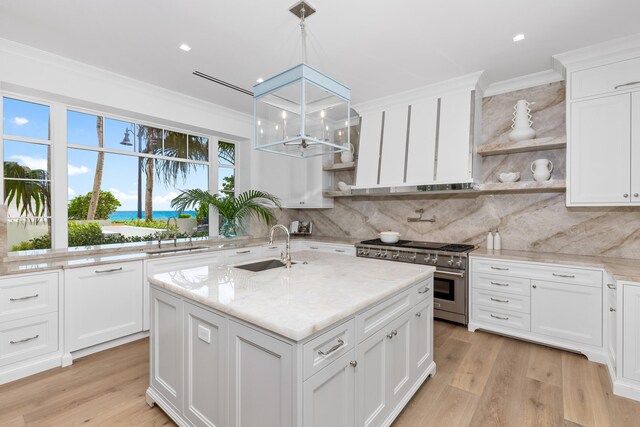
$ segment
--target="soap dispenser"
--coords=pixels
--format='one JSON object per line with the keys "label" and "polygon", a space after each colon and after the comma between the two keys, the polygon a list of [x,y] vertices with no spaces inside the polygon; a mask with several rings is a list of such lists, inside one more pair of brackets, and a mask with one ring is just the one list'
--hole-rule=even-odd
{"label": "soap dispenser", "polygon": [[501,237],[498,230],[496,228],[493,245],[495,250],[501,250]]}
{"label": "soap dispenser", "polygon": [[494,238],[493,234],[491,230],[490,229],[487,235],[487,244],[486,246],[488,250],[493,250],[494,248]]}

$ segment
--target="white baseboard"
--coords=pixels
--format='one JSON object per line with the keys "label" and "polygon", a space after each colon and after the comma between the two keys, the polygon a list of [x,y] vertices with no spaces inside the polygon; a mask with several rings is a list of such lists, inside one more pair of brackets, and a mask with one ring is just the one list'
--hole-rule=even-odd
{"label": "white baseboard", "polygon": [[83,349],[78,350],[70,353],[65,354],[65,366],[72,364],[67,361],[70,354],[72,361],[85,356],[102,351],[138,340],[143,339],[149,336],[149,331],[143,331],[107,342]]}
{"label": "white baseboard", "polygon": [[51,354],[12,364],[4,367],[0,370],[0,384],[4,384],[13,381],[32,375],[57,367],[60,367],[62,363],[62,354],[58,352]]}

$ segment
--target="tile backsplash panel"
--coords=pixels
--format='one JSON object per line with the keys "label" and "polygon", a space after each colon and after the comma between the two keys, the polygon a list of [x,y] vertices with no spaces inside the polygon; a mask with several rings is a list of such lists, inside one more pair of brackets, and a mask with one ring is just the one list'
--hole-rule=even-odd
{"label": "tile backsplash panel", "polygon": [[[474,196],[462,195],[336,198],[334,209],[312,210],[284,210],[279,214],[281,222],[287,224],[293,219],[314,221],[314,235],[326,237],[338,236],[368,239],[385,230],[395,230],[402,233],[402,238],[475,244],[484,247],[488,229],[499,229],[504,249],[589,255],[617,256],[627,258],[640,258],[640,209],[630,207],[566,208],[564,193],[525,193]],[[518,99],[526,99],[532,103],[533,126],[539,137],[565,135],[565,100],[564,81],[485,98],[483,102],[483,143],[507,141],[510,129],[513,106]],[[481,169],[477,181],[494,182],[500,171],[515,170],[522,172],[522,180],[531,180],[530,163],[537,158],[547,158],[553,161],[555,167],[552,178],[565,179],[565,150],[546,151],[485,157],[480,161]],[[407,223],[407,217],[416,216],[415,209],[425,209],[424,218],[436,217],[436,223]],[[253,227],[255,237],[266,235],[267,227]]]}

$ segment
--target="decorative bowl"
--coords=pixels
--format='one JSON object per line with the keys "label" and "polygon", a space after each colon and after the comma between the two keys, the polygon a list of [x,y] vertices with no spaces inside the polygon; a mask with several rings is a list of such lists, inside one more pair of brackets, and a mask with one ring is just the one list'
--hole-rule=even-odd
{"label": "decorative bowl", "polygon": [[520,178],[520,173],[518,172],[502,172],[504,173],[500,173],[498,177],[499,181],[504,183],[511,182],[515,182],[519,180]]}
{"label": "decorative bowl", "polygon": [[395,243],[399,241],[400,233],[392,231],[385,231],[379,233],[379,236],[382,242],[387,243]]}

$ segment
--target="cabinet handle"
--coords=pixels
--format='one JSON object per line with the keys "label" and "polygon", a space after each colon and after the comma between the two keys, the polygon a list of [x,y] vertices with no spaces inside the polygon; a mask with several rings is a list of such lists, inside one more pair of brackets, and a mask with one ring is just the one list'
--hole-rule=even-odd
{"label": "cabinet handle", "polygon": [[423,289],[418,291],[419,294],[424,294],[428,292],[429,292],[430,289],[427,287],[426,287]]}
{"label": "cabinet handle", "polygon": [[640,84],[640,81],[632,81],[634,82],[629,82],[624,84],[616,85],[614,88],[614,90],[616,90],[622,87],[630,86],[638,84]]}
{"label": "cabinet handle", "polygon": [[564,274],[552,273],[552,275],[556,277],[569,278],[575,278],[575,275],[571,274]]}
{"label": "cabinet handle", "polygon": [[420,318],[422,314],[421,312],[417,312],[416,314],[415,312],[415,316],[418,318]]}
{"label": "cabinet handle", "polygon": [[533,284],[535,285],[532,285],[532,288],[537,289],[537,285]]}
{"label": "cabinet handle", "polygon": [[276,249],[279,247],[277,246],[270,246],[266,249]]}
{"label": "cabinet handle", "polygon": [[239,254],[244,254],[252,252],[249,250],[243,250],[241,251],[237,251],[234,253]]}
{"label": "cabinet handle", "polygon": [[96,274],[105,273],[120,271],[124,270],[123,269],[123,267],[118,267],[120,268],[115,268],[103,270],[95,270],[95,272]]}
{"label": "cabinet handle", "polygon": [[31,295],[23,297],[15,298],[10,298],[10,301],[18,301],[31,299],[36,298],[40,295],[38,294],[34,294],[36,295]]}
{"label": "cabinet handle", "polygon": [[398,332],[396,331],[398,330],[394,330],[390,332],[390,333],[386,335],[387,337],[387,338],[391,339],[395,336],[396,336]]}
{"label": "cabinet handle", "polygon": [[341,249],[335,249],[335,253],[336,252],[342,253],[346,251],[342,249]]}
{"label": "cabinet handle", "polygon": [[629,194],[628,193],[624,193],[623,196],[624,198],[628,198],[629,196]]}
{"label": "cabinet handle", "polygon": [[610,312],[614,312],[617,310],[615,308],[611,307],[610,306],[610,310],[609,308]]}
{"label": "cabinet handle", "polygon": [[503,267],[497,267],[491,266],[490,268],[494,270],[507,271],[509,270],[509,268]]}
{"label": "cabinet handle", "polygon": [[493,301],[503,303],[507,303],[510,301],[508,300],[504,300],[491,297],[490,296],[491,301]]}
{"label": "cabinet handle", "polygon": [[314,246],[310,246],[309,249],[311,249],[316,250],[320,248],[315,246]]}
{"label": "cabinet handle", "polygon": [[493,285],[507,287],[510,285],[507,283],[503,283],[491,281],[490,283]]}
{"label": "cabinet handle", "polygon": [[637,198],[638,196],[639,198],[640,194],[638,193],[634,193],[633,196]]}
{"label": "cabinet handle", "polygon": [[338,339],[338,344],[335,345],[327,351],[325,352],[321,350],[318,351],[318,354],[323,357],[326,357],[336,351],[345,344],[343,340],[342,339]]}
{"label": "cabinet handle", "polygon": [[504,317],[498,316],[491,314],[489,315],[493,318],[494,318],[502,320],[509,320],[509,317]]}
{"label": "cabinet handle", "polygon": [[610,289],[616,290],[614,289],[616,289],[616,285],[614,284],[607,284],[607,287]]}
{"label": "cabinet handle", "polygon": [[350,363],[351,366],[355,368],[356,367],[357,367],[358,362],[355,360],[351,360]]}
{"label": "cabinet handle", "polygon": [[16,341],[10,341],[10,344],[17,344],[27,342],[39,338],[39,334],[36,335],[32,337],[31,337]]}

